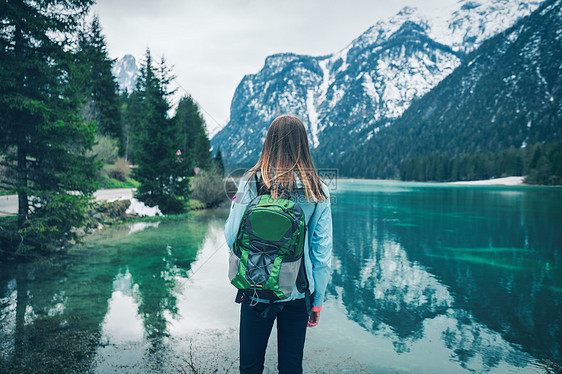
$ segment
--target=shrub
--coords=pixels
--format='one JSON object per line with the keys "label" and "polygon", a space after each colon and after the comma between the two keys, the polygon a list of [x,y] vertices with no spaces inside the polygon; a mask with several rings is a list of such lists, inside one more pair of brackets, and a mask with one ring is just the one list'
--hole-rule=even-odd
{"label": "shrub", "polygon": [[173,214],[180,214],[185,212],[185,208],[184,201],[176,196],[166,195],[157,197],[156,202],[161,212],[166,215]]}
{"label": "shrub", "polygon": [[192,191],[191,197],[200,201],[208,207],[215,207],[228,198],[225,191],[225,187],[222,175],[214,169],[201,171],[199,175],[191,179]]}
{"label": "shrub", "polygon": [[79,239],[72,230],[73,227],[81,227],[85,220],[85,211],[90,199],[88,196],[48,192],[33,198],[34,209],[18,233],[23,240],[18,246],[18,252],[24,252],[32,248],[49,250],[62,246],[71,239]]}
{"label": "shrub", "polygon": [[93,147],[91,153],[96,154],[101,161],[106,164],[113,164],[117,160],[119,148],[118,147],[118,140],[107,136],[100,136],[96,138],[96,143]]}
{"label": "shrub", "polygon": [[139,193],[138,189],[134,196],[134,197],[145,204],[146,206],[151,207],[157,206],[164,215],[176,214],[180,214],[185,212],[185,201],[182,197],[175,195],[163,195],[145,194]]}
{"label": "shrub", "polygon": [[124,158],[120,158],[116,160],[114,167],[109,170],[108,174],[111,178],[124,182],[126,181],[128,176],[130,172],[130,168]]}

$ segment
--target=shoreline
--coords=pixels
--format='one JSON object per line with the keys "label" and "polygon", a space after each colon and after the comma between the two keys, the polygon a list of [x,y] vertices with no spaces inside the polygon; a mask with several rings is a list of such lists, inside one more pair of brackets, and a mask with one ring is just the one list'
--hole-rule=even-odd
{"label": "shoreline", "polygon": [[[194,213],[208,209],[204,204],[196,200],[191,200],[191,204],[187,205],[184,213],[164,215],[157,206],[149,207],[134,197],[135,188],[119,188],[115,189],[101,189],[95,192],[92,201],[92,205],[84,211],[84,223],[79,227],[70,228],[71,238],[53,248],[39,251],[32,257],[14,252],[8,252],[0,249],[0,252],[6,252],[7,256],[0,258],[0,263],[5,261],[10,262],[22,258],[29,260],[51,255],[67,249],[77,244],[85,237],[112,226],[123,224],[131,224],[139,222],[150,222],[164,220],[182,219]],[[8,222],[13,223],[17,217],[17,195],[6,195],[0,198],[0,219],[4,219]]]}
{"label": "shoreline", "polygon": [[485,180],[464,181],[446,182],[446,184],[455,185],[474,185],[495,186],[493,185],[509,186],[524,185],[523,181],[525,177],[521,176],[510,176],[512,177],[497,178]]}
{"label": "shoreline", "polygon": [[[350,182],[406,182],[439,184],[455,186],[518,186],[528,185],[524,183],[524,176],[512,176],[508,177],[481,180],[460,181],[448,182],[441,182],[429,181],[425,182],[419,181],[404,181],[392,179],[378,179],[337,177],[337,181]],[[94,193],[94,201],[98,203],[109,203],[122,200],[134,201],[133,195],[136,188],[118,188],[114,189],[100,189]],[[0,217],[17,215],[17,195],[2,195],[0,198]],[[135,200],[135,207],[129,213],[140,216],[153,216],[158,214],[150,208],[138,205]],[[199,207],[192,210],[199,210]]]}
{"label": "shoreline", "polygon": [[448,182],[426,181],[428,182],[420,181],[406,181],[391,179],[373,179],[351,178],[342,177],[338,178],[338,181],[361,182],[361,181],[370,182],[402,182],[425,183],[437,184],[452,185],[463,185],[486,186],[510,186],[525,185],[523,181],[525,177],[523,176],[513,176],[509,177],[497,178],[481,180],[461,181]]}

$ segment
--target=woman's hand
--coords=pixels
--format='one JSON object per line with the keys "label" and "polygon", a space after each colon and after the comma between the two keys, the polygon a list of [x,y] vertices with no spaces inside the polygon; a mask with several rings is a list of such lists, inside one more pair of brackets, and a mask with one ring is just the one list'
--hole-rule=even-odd
{"label": "woman's hand", "polygon": [[320,315],[320,311],[312,311],[308,321],[307,327],[313,327],[317,325],[319,321]]}

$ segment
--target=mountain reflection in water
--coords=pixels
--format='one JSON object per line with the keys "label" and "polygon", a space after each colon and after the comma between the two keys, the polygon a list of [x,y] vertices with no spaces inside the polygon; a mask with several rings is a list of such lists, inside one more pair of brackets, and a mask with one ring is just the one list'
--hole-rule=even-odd
{"label": "mountain reflection in water", "polygon": [[500,187],[488,188],[472,188],[435,185],[398,183],[388,192],[389,186],[383,183],[380,190],[364,191],[366,182],[340,182],[341,190],[333,207],[335,232],[335,265],[329,292],[341,302],[352,319],[374,334],[385,334],[392,338],[397,352],[407,352],[414,341],[427,339],[427,327],[439,320],[440,337],[450,352],[451,357],[463,366],[477,371],[493,369],[503,362],[518,367],[527,366],[532,357],[545,358],[560,363],[562,282],[560,262],[562,235],[558,228],[562,226],[562,190],[518,187],[515,191]]}

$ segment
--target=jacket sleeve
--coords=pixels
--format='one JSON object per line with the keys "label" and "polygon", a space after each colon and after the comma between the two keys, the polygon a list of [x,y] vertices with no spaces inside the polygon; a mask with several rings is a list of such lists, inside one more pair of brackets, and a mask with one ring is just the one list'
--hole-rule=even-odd
{"label": "jacket sleeve", "polygon": [[324,301],[324,297],[331,272],[331,261],[333,244],[332,231],[332,219],[330,199],[328,198],[324,202],[320,203],[318,207],[317,218],[313,217],[316,224],[313,227],[312,235],[310,235],[309,239],[310,257],[312,265],[312,272],[314,280],[314,294],[313,307],[321,307]]}
{"label": "jacket sleeve", "polygon": [[237,192],[232,201],[229,215],[225,224],[225,228],[224,233],[227,245],[232,249],[239,227],[247,206],[252,198],[252,192],[247,177],[243,177],[239,183]]}

